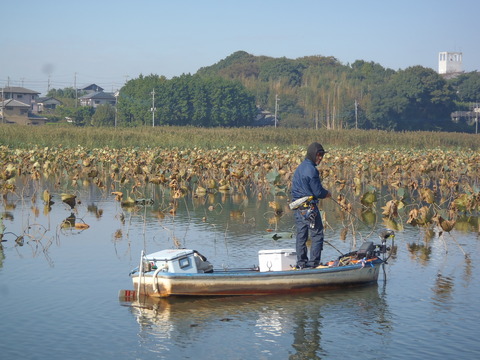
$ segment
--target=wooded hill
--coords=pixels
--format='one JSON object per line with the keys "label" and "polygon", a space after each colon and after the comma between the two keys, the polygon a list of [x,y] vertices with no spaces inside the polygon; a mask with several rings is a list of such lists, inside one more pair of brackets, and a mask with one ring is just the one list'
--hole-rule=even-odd
{"label": "wooded hill", "polygon": [[437,130],[472,131],[473,127],[463,123],[453,123],[449,115],[456,110],[467,110],[470,102],[478,102],[480,98],[480,75],[476,72],[464,74],[452,80],[447,80],[430,68],[415,66],[396,71],[384,67],[377,63],[358,60],[351,64],[343,65],[335,57],[311,56],[294,59],[255,56],[242,51],[238,51],[213,65],[199,70],[197,74],[203,76],[220,76],[234,80],[238,80],[255,95],[257,105],[274,113],[275,109],[276,96],[278,96],[277,111],[280,126],[297,127],[352,128],[398,130]]}
{"label": "wooded hill", "polygon": [[[238,51],[213,65],[199,69],[196,74],[186,74],[170,79],[153,74],[129,80],[119,91],[117,111],[110,105],[99,105],[96,110],[64,107],[59,110],[59,117],[67,116],[73,119],[76,125],[91,125],[100,126],[117,124],[123,126],[172,125],[188,125],[206,127],[242,127],[259,125],[258,118],[259,109],[270,115],[270,125],[274,124],[272,115],[277,114],[278,127],[338,129],[352,128],[406,131],[428,130],[475,132],[475,122],[467,119],[452,121],[451,113],[470,110],[473,103],[480,103],[480,74],[476,72],[464,73],[452,79],[446,79],[432,69],[419,66],[413,66],[403,70],[385,68],[377,63],[358,60],[351,64],[342,64],[335,57],[310,56],[294,59],[255,56],[243,51]],[[53,89],[48,96],[59,96],[59,90]]]}

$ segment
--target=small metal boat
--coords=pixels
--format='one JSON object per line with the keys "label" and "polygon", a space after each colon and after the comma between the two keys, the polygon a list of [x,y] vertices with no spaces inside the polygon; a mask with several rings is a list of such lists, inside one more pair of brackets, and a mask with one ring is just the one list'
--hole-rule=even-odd
{"label": "small metal boat", "polygon": [[376,283],[381,265],[385,264],[391,252],[391,248],[386,245],[387,239],[394,239],[394,231],[386,229],[380,233],[381,243],[376,245],[371,242],[364,242],[358,250],[343,255],[335,260],[314,268],[295,269],[296,252],[292,249],[263,250],[259,252],[259,266],[247,269],[217,270],[200,254],[196,251],[187,249],[172,249],[160,251],[146,255],[142,252],[139,266],[130,273],[135,291],[124,290],[123,297],[142,296],[162,297],[175,296],[215,296],[288,294],[296,292],[304,292],[331,289],[365,284]]}

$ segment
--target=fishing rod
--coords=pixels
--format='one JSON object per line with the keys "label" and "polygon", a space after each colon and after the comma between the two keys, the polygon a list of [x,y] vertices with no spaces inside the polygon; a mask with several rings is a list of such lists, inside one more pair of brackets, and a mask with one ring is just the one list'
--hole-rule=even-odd
{"label": "fishing rod", "polygon": [[[395,232],[392,230],[387,228],[381,230],[377,233],[381,240],[381,245],[377,245],[379,254],[385,254],[382,260],[385,265],[391,256],[393,251],[394,246],[394,242]],[[350,214],[351,214],[358,220],[368,227],[368,224],[346,208],[336,200],[332,197],[330,197],[335,203]],[[387,247],[386,243],[387,239],[391,239],[392,243],[391,247]],[[370,237],[375,231],[373,228],[366,238]],[[387,253],[388,251],[388,255],[386,255]]]}
{"label": "fishing rod", "polygon": [[[307,204],[315,198],[312,196],[307,196],[300,198],[288,204],[291,210],[295,210],[306,204]],[[346,211],[354,217],[359,221],[363,223],[363,224],[368,227],[370,226],[352,212],[350,211],[331,196],[330,195],[330,199],[340,207],[341,209]],[[374,231],[372,228],[372,232],[366,237],[369,238]],[[343,196],[342,194],[339,195]]]}
{"label": "fishing rod", "polygon": [[336,247],[328,241],[324,239],[324,243],[325,243],[335,249],[340,255],[344,256],[346,254],[342,252]]}
{"label": "fishing rod", "polygon": [[332,197],[330,197],[331,200],[339,206],[339,207],[355,217],[358,220],[364,224],[364,225],[368,226],[370,226],[366,223],[352,212],[348,210],[345,206],[341,204],[336,200]]}
{"label": "fishing rod", "polygon": [[[341,204],[335,199],[332,196],[329,198],[343,210],[347,212],[347,213],[351,215],[356,219],[362,223],[367,227],[370,227],[370,225],[365,222],[365,221],[361,219],[354,213],[346,208],[345,206]],[[365,237],[368,238],[374,233],[374,229],[372,229],[372,231]],[[344,196],[341,194],[340,194],[340,195]]]}
{"label": "fishing rod", "polygon": [[[314,196],[305,196],[289,204],[290,210],[294,210],[299,208],[306,203],[313,200]],[[346,208],[346,207],[340,203],[330,195],[330,199],[340,207],[341,209],[346,211],[359,221],[365,225],[365,226],[370,227],[370,225],[368,224]],[[382,240],[381,250],[382,249],[384,253],[386,248],[383,240],[389,237],[394,232],[389,229],[384,229],[379,235]],[[323,242],[332,247],[343,256],[346,255],[328,241],[324,240]],[[372,228],[371,232],[365,237],[364,241],[372,235],[376,231]],[[385,234],[389,235],[385,237]],[[386,262],[387,259],[383,260]]]}

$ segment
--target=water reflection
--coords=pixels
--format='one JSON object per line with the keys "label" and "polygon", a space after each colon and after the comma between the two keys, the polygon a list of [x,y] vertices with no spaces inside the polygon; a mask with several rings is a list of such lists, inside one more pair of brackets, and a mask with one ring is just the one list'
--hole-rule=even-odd
{"label": "water reflection", "polygon": [[468,285],[472,279],[472,274],[473,276],[472,269],[472,261],[470,257],[469,257],[465,259],[465,266],[464,270],[463,279],[465,281],[465,285],[468,286]]}
{"label": "water reflection", "polygon": [[[1,243],[0,241],[0,269],[4,268],[3,267],[3,262],[5,258],[5,257],[2,244]],[[1,238],[0,240],[1,242]]]}
{"label": "water reflection", "polygon": [[[31,333],[27,346],[41,350],[39,354],[51,354],[51,345],[66,336],[65,328],[84,329],[76,333],[72,331],[66,346],[70,351],[72,344],[82,347],[87,340],[90,348],[109,351],[136,352],[128,358],[148,358],[148,353],[168,350],[156,358],[175,358],[179,351],[188,357],[201,359],[214,358],[242,359],[247,358],[352,358],[383,349],[386,358],[415,358],[420,350],[429,357],[441,353],[452,359],[465,348],[478,350],[478,341],[470,336],[478,330],[476,311],[480,297],[479,274],[475,269],[480,247],[478,216],[460,216],[452,233],[471,258],[465,258],[448,233],[443,240],[431,226],[406,226],[397,232],[392,256],[386,269],[388,280],[386,288],[371,287],[290,297],[254,297],[199,299],[166,299],[155,302],[141,301],[134,307],[120,308],[114,299],[118,289],[132,286],[127,272],[137,264],[141,249],[153,251],[178,245],[199,250],[218,266],[252,266],[257,262],[258,250],[293,247],[291,211],[285,210],[287,199],[272,197],[267,191],[244,194],[208,194],[203,197],[188,196],[177,199],[174,205],[163,189],[147,186],[153,191],[142,193],[142,197],[154,199],[154,204],[138,204],[124,208],[109,191],[99,190],[96,185],[88,184],[72,188],[42,179],[40,185],[19,184],[20,191],[0,197],[0,219],[5,226],[0,259],[0,296],[6,310],[2,315],[2,325],[10,330],[4,334],[2,346]],[[376,241],[375,227],[381,226],[382,218],[378,208],[351,216],[339,212],[335,202],[323,202],[328,225],[326,238],[335,248],[326,245],[324,259],[332,259],[364,240]],[[74,209],[60,200],[60,193],[76,193],[78,200]],[[44,188],[51,188],[55,204],[42,205],[41,195]],[[43,310],[54,298],[59,302],[57,317]],[[113,334],[122,341],[106,345],[105,334]],[[68,296],[80,292],[96,295],[81,298]],[[87,230],[74,227],[84,222],[91,226]],[[269,206],[272,201],[280,203],[281,216],[278,208]],[[7,348],[4,358],[16,358]],[[437,332],[431,336],[433,323]],[[61,316],[62,326],[57,327]],[[63,316],[62,309],[70,316]]]}
{"label": "water reflection", "polygon": [[445,276],[440,274],[438,274],[432,289],[433,293],[432,299],[435,306],[440,309],[447,310],[447,311],[451,309],[452,302],[453,298],[454,284],[454,278],[449,276]]}
{"label": "water reflection", "polygon": [[317,313],[314,308],[315,313],[309,313],[310,309],[302,309],[304,310],[299,310],[294,313],[295,322],[293,332],[293,342],[292,346],[295,352],[288,358],[292,360],[303,359],[320,359],[325,355],[325,351],[321,348],[322,328],[322,315]]}
{"label": "water reflection", "polygon": [[[223,342],[233,341],[238,342],[252,341],[251,336],[262,345],[262,353],[273,355],[276,347],[283,347],[283,354],[287,348],[290,359],[319,359],[330,354],[331,340],[334,336],[337,344],[345,341],[346,347],[349,340],[344,337],[344,332],[370,331],[370,336],[377,336],[379,341],[393,329],[392,316],[389,311],[383,290],[376,285],[370,286],[318,293],[291,296],[254,296],[207,298],[173,298],[159,299],[145,298],[120,304],[127,306],[139,325],[139,338],[154,337],[159,341],[173,342],[180,347],[188,347],[189,343],[202,339],[207,342],[212,333],[225,331]],[[236,335],[226,332],[226,322],[239,327],[246,324],[253,330],[253,335],[237,334],[240,338],[230,339]],[[253,356],[246,347],[243,357]],[[324,335],[324,328],[329,330]]]}
{"label": "water reflection", "polygon": [[476,232],[480,234],[480,220],[478,216],[468,215],[465,215],[465,214],[458,217],[455,224],[455,229],[459,231],[466,232]]}
{"label": "water reflection", "polygon": [[432,251],[431,247],[423,244],[412,243],[408,243],[407,246],[408,250],[411,255],[412,260],[418,260],[422,265],[426,265],[430,259]]}

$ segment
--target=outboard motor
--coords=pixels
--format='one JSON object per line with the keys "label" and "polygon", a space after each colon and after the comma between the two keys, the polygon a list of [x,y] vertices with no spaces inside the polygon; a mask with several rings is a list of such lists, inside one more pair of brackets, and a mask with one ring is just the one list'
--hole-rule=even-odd
{"label": "outboard motor", "polygon": [[374,256],[375,254],[375,244],[374,246],[373,242],[364,242],[358,250],[357,253],[357,259],[368,259]]}
{"label": "outboard motor", "polygon": [[[381,240],[381,244],[377,245],[378,249],[378,255],[382,254],[383,256],[383,260],[386,264],[386,262],[391,255],[391,251],[392,251],[395,234],[393,230],[389,229],[382,229],[378,234]],[[392,246],[388,247],[386,243],[389,238],[393,239],[392,240]],[[389,253],[387,258],[386,256],[387,252]]]}
{"label": "outboard motor", "polygon": [[[393,246],[393,239],[395,235],[394,231],[389,229],[383,229],[378,233],[381,240],[381,244],[374,244],[373,242],[367,241],[362,244],[357,251],[353,251],[345,254],[342,254],[334,264],[339,266],[349,265],[352,261],[356,263],[361,260],[362,261],[378,258],[379,259],[386,263],[392,253]],[[391,247],[387,246],[387,241],[390,237],[392,239],[392,243]]]}

